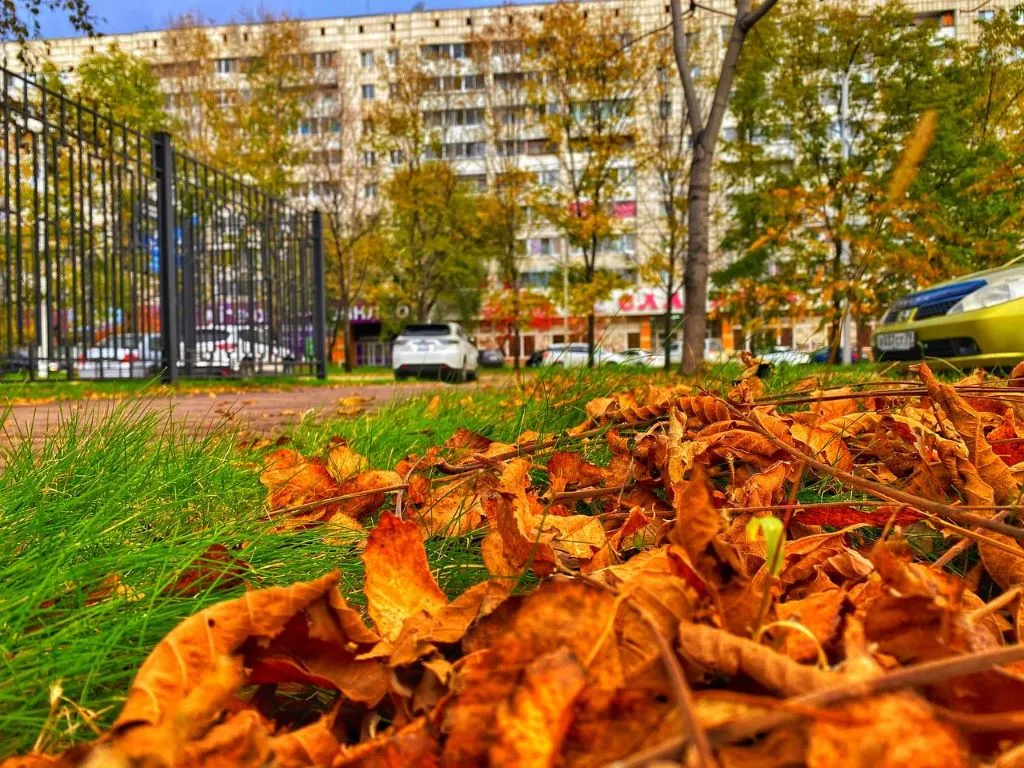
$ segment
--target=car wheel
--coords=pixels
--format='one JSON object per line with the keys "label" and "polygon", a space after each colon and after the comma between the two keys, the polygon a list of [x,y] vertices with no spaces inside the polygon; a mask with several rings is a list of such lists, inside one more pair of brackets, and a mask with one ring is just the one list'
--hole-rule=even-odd
{"label": "car wheel", "polygon": [[396,381],[404,381],[408,379],[409,375],[408,373],[396,370],[394,374]]}
{"label": "car wheel", "polygon": [[477,381],[478,377],[478,370],[471,370],[467,372],[467,380],[471,382]]}

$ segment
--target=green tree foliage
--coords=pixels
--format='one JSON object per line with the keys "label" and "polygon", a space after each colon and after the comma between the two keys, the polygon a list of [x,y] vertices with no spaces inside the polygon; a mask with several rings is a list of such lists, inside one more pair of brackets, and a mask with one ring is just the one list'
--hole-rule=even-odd
{"label": "green tree foliage", "polygon": [[[872,316],[911,281],[932,281],[949,270],[949,258],[936,245],[944,225],[938,202],[927,195],[892,193],[893,175],[902,159],[917,157],[904,170],[909,184],[932,138],[933,109],[944,115],[950,85],[944,67],[951,52],[937,42],[934,28],[914,25],[911,15],[897,2],[879,6],[853,1],[824,14],[814,0],[794,0],[783,14],[769,16],[746,43],[731,104],[737,131],[720,163],[731,212],[722,246],[740,257],[715,277],[725,311],[750,325],[776,316],[809,313],[826,318],[835,345],[846,301],[856,316]],[[841,120],[842,81],[849,82],[848,117]],[[849,259],[844,258],[842,241],[850,243]],[[844,158],[844,129],[850,152]]]}
{"label": "green tree foliage", "polygon": [[385,185],[389,214],[386,226],[385,275],[375,292],[378,311],[389,326],[393,327],[405,319],[423,322],[452,315],[467,323],[472,322],[479,312],[489,245],[493,240],[481,227],[481,198],[460,182],[450,164],[429,160],[412,167],[399,169]]}
{"label": "green tree foliage", "polygon": [[75,86],[72,95],[95,105],[102,111],[109,114],[116,122],[128,124],[141,133],[147,134],[170,128],[171,121],[165,109],[165,99],[149,62],[122,51],[116,44],[107,50],[89,55],[78,66]]}
{"label": "green tree foliage", "polygon": [[998,265],[1019,254],[1022,217],[1021,199],[1024,195],[1024,27],[1019,21],[1024,17],[1024,5],[1012,10],[994,10],[992,19],[981,22],[981,32],[975,43],[959,45],[945,68],[942,86],[942,109],[934,143],[910,191],[914,195],[928,198],[940,213],[945,226],[934,233],[945,256],[966,270]]}
{"label": "green tree foliage", "polygon": [[[437,88],[444,76],[449,62],[425,62],[414,49],[404,49],[387,73],[389,98],[374,104],[363,127],[377,155],[393,163],[392,172],[381,188],[386,209],[382,229],[385,241],[380,253],[382,275],[372,291],[378,311],[386,326],[392,329],[407,321],[423,322],[453,316],[468,324],[478,316],[488,260],[492,258],[496,235],[482,197],[459,178],[447,157],[445,111],[463,106],[460,96]],[[364,190],[375,195],[378,190]]]}

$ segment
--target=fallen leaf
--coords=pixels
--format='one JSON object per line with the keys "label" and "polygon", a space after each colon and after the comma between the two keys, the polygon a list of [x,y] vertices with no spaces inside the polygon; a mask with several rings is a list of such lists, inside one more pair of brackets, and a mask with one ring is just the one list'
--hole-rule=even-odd
{"label": "fallen leaf", "polygon": [[438,587],[430,570],[420,532],[416,524],[402,521],[390,513],[384,513],[377,525],[370,533],[362,558],[365,568],[365,592],[367,599],[367,611],[382,636],[392,640],[398,637],[406,620],[420,610],[432,615],[447,604],[447,599]]}

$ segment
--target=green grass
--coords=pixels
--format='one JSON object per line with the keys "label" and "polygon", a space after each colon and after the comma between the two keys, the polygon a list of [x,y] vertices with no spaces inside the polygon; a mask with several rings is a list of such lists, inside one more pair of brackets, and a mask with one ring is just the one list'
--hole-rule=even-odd
{"label": "green grass", "polygon": [[[242,585],[215,584],[192,596],[168,595],[166,591],[213,543],[226,546],[250,567],[245,579],[254,587],[286,584],[340,568],[344,594],[356,604],[362,601],[358,536],[328,544],[317,530],[274,534],[264,511],[264,490],[258,483],[261,455],[237,449],[233,435],[222,433],[198,440],[169,426],[161,414],[143,414],[134,396],[117,403],[100,424],[72,417],[34,453],[28,440],[2,458],[0,476],[0,591],[0,756],[31,748],[42,731],[45,745],[55,749],[91,736],[87,721],[102,729],[114,719],[135,670],[155,644],[182,619],[219,600],[241,594]],[[526,430],[555,435],[583,420],[587,400],[647,382],[677,382],[658,371],[623,368],[564,373],[530,371],[519,390],[509,369],[489,373],[477,385],[445,387],[355,419],[299,423],[292,432],[294,446],[306,454],[322,453],[331,436],[342,435],[377,468],[390,468],[403,457],[444,441],[460,425],[507,443]],[[428,555],[442,589],[454,595],[485,576],[476,538],[428,541]],[[839,372],[821,366],[781,367],[768,380],[768,392],[782,392],[807,375],[830,375],[832,384],[865,378],[875,371],[867,365]],[[733,365],[710,369],[700,384],[710,390],[726,389],[741,369]],[[57,682],[64,692],[59,715],[48,719],[48,691]],[[590,460],[606,461],[605,441],[593,440],[581,448]]]}
{"label": "green grass", "polygon": [[[0,756],[30,749],[44,730],[44,744],[54,749],[91,736],[87,721],[102,729],[113,720],[136,669],[155,644],[182,619],[219,600],[241,594],[242,585],[215,584],[190,597],[165,593],[211,544],[222,544],[251,566],[245,580],[258,587],[290,583],[341,568],[343,592],[360,603],[362,569],[356,538],[327,544],[318,531],[273,534],[264,510],[264,489],[258,484],[259,455],[238,450],[232,435],[220,434],[197,440],[172,427],[158,414],[142,414],[135,397],[118,404],[101,424],[71,418],[34,453],[28,440],[4,456],[0,481],[0,609]],[[332,435],[343,435],[377,467],[392,467],[399,458],[445,440],[457,426],[465,426],[500,440],[511,440],[524,429],[551,434],[582,421],[585,401],[654,376],[633,371],[582,372],[562,378],[554,389],[531,385],[534,396],[522,403],[509,388],[487,384],[444,388],[432,407],[433,394],[385,407],[377,413],[352,420],[299,424],[294,431],[295,446],[308,453],[321,453]],[[454,595],[485,576],[475,539],[428,541],[428,555],[442,588]],[[65,698],[59,716],[47,719],[49,689],[59,682]]]}

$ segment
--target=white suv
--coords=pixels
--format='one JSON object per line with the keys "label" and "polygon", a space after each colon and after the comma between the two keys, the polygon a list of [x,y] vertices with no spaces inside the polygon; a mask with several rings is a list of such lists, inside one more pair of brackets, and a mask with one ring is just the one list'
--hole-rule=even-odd
{"label": "white suv", "polygon": [[392,353],[395,377],[400,380],[414,375],[458,381],[476,380],[477,374],[478,351],[473,340],[458,323],[408,325],[394,341]]}

